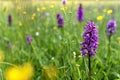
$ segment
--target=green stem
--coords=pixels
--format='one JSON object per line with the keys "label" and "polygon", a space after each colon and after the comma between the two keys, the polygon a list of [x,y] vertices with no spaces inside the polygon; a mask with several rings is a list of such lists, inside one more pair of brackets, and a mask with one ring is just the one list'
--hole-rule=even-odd
{"label": "green stem", "polygon": [[17,66],[11,63],[5,62],[0,62],[0,64],[3,64],[12,66],[17,67]]}
{"label": "green stem", "polygon": [[2,69],[0,69],[1,77],[0,79],[3,80],[3,73]]}
{"label": "green stem", "polygon": [[88,80],[91,80],[91,63],[90,54],[88,54]]}
{"label": "green stem", "polygon": [[109,41],[108,46],[108,52],[107,57],[109,62],[111,55],[111,36],[109,36],[108,41]]}

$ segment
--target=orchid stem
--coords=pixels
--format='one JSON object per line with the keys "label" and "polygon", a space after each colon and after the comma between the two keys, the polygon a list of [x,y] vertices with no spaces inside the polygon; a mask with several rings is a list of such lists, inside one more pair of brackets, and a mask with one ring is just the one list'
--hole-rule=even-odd
{"label": "orchid stem", "polygon": [[90,54],[88,54],[88,80],[91,80],[91,63]]}

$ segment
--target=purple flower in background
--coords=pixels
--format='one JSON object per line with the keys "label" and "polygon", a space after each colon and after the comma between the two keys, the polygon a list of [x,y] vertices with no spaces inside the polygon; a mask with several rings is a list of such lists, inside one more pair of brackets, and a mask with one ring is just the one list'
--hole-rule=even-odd
{"label": "purple flower in background", "polygon": [[115,33],[116,31],[116,21],[113,19],[109,21],[106,28],[107,34],[108,38],[109,37]]}
{"label": "purple flower in background", "polygon": [[58,28],[63,27],[64,23],[64,20],[61,14],[58,13],[56,17],[58,22]]}
{"label": "purple flower in background", "polygon": [[68,0],[62,0],[62,3],[65,5],[67,1]]}
{"label": "purple flower in background", "polygon": [[86,56],[88,54],[90,56],[94,56],[96,54],[96,50],[98,46],[98,34],[97,33],[98,31],[93,21],[89,21],[85,27],[84,28],[85,32],[83,34],[84,41],[81,43],[82,47],[81,50],[82,56]]}
{"label": "purple flower in background", "polygon": [[10,13],[8,16],[8,23],[10,27],[12,24],[12,17]]}
{"label": "purple flower in background", "polygon": [[7,47],[10,49],[12,49],[12,44],[9,42],[7,42]]}
{"label": "purple flower in background", "polygon": [[32,40],[33,40],[32,37],[33,36],[26,36],[26,38],[27,44],[31,44]]}
{"label": "purple flower in background", "polygon": [[81,3],[77,11],[77,18],[79,22],[82,22],[84,19],[84,10],[82,6],[82,5]]}
{"label": "purple flower in background", "polygon": [[61,16],[61,14],[59,12],[56,17],[58,20]]}

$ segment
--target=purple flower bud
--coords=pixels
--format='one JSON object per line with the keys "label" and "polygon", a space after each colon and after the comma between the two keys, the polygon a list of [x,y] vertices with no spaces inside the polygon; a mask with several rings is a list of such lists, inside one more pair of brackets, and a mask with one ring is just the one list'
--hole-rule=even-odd
{"label": "purple flower bud", "polygon": [[68,0],[62,0],[62,3],[65,5],[67,1]]}
{"label": "purple flower bud", "polygon": [[106,28],[107,34],[108,38],[109,37],[115,33],[116,31],[116,22],[113,18],[112,20],[109,20],[109,21]]}
{"label": "purple flower bud", "polygon": [[9,42],[8,41],[7,46],[10,50],[12,48],[12,44]]}
{"label": "purple flower bud", "polygon": [[8,23],[10,27],[12,24],[12,17],[10,13],[8,16]]}
{"label": "purple flower bud", "polygon": [[56,17],[58,20],[61,16],[61,14],[59,12]]}
{"label": "purple flower bud", "polygon": [[58,25],[59,29],[61,26],[62,28],[64,24],[64,20],[61,14],[58,13],[56,17],[58,21]]}
{"label": "purple flower bud", "polygon": [[32,37],[33,36],[26,36],[26,38],[27,44],[31,44],[32,40],[33,40]]}
{"label": "purple flower bud", "polygon": [[98,46],[98,32],[97,34],[98,31],[93,21],[89,21],[85,27],[84,28],[85,32],[83,34],[84,41],[80,43],[82,46],[81,50],[82,56],[91,55],[89,56],[94,56],[96,54],[96,50]]}
{"label": "purple flower bud", "polygon": [[77,11],[77,18],[79,22],[82,22],[84,19],[84,10],[82,6],[82,5],[81,3]]}

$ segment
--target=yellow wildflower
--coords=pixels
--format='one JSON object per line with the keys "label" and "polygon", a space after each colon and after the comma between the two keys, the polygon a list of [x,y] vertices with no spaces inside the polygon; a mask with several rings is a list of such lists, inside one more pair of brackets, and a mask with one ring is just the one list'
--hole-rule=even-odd
{"label": "yellow wildflower", "polygon": [[50,5],[50,8],[54,8],[54,5]]}
{"label": "yellow wildflower", "polygon": [[18,11],[22,9],[21,6],[17,6],[17,9]]}
{"label": "yellow wildflower", "polygon": [[58,69],[54,66],[44,66],[43,69],[43,75],[46,79],[50,80],[54,80],[58,75]]}
{"label": "yellow wildflower", "polygon": [[59,8],[63,11],[67,10],[67,7],[66,7]]}
{"label": "yellow wildflower", "polygon": [[36,16],[35,12],[34,14],[33,12],[31,19],[32,19],[33,21]]}
{"label": "yellow wildflower", "polygon": [[32,65],[30,63],[26,63],[20,66],[12,67],[11,67],[6,70],[5,75],[6,80],[30,80],[33,75],[34,70]]}
{"label": "yellow wildflower", "polygon": [[23,14],[26,15],[27,13],[28,12],[24,11]]}
{"label": "yellow wildflower", "polygon": [[3,9],[4,12],[7,12],[8,10],[7,6],[4,6]]}
{"label": "yellow wildflower", "polygon": [[118,41],[119,46],[120,44],[120,37],[118,37],[117,39]]}
{"label": "yellow wildflower", "polygon": [[19,28],[20,27],[23,25],[21,21],[19,21],[18,24]]}
{"label": "yellow wildflower", "polygon": [[44,7],[40,8],[44,11],[46,10],[46,7]]}
{"label": "yellow wildflower", "polygon": [[54,28],[53,26],[53,30],[57,30],[57,29],[56,25]]}
{"label": "yellow wildflower", "polygon": [[103,20],[103,16],[98,16],[97,19],[99,21]]}
{"label": "yellow wildflower", "polygon": [[54,0],[52,3],[53,4],[55,4]]}
{"label": "yellow wildflower", "polygon": [[108,10],[107,12],[108,14],[112,14],[112,10]]}
{"label": "yellow wildflower", "polygon": [[33,13],[32,16],[35,17],[36,15],[36,13]]}
{"label": "yellow wildflower", "polygon": [[36,11],[39,12],[40,12],[40,8],[36,8]]}
{"label": "yellow wildflower", "polygon": [[71,1],[69,1],[68,0],[67,5],[71,5]]}
{"label": "yellow wildflower", "polygon": [[45,4],[48,4],[49,2],[50,1],[45,1]]}
{"label": "yellow wildflower", "polygon": [[[30,63],[26,63],[22,66],[21,70],[22,74],[21,75],[24,79],[21,80],[29,80],[33,75],[34,70],[32,64]],[[27,77],[26,78],[26,76],[27,76]]]}
{"label": "yellow wildflower", "polygon": [[36,0],[32,0],[33,4],[35,1]]}
{"label": "yellow wildflower", "polygon": [[3,51],[0,50],[0,62],[3,62],[4,58],[5,58],[4,55]]}
{"label": "yellow wildflower", "polygon": [[16,0],[16,3],[20,3],[22,1],[20,0]]}
{"label": "yellow wildflower", "polygon": [[31,19],[34,20],[34,17],[32,15]]}
{"label": "yellow wildflower", "polygon": [[10,68],[6,71],[5,76],[6,80],[22,80],[22,76],[21,78],[20,74],[21,76],[19,67],[12,67]]}

